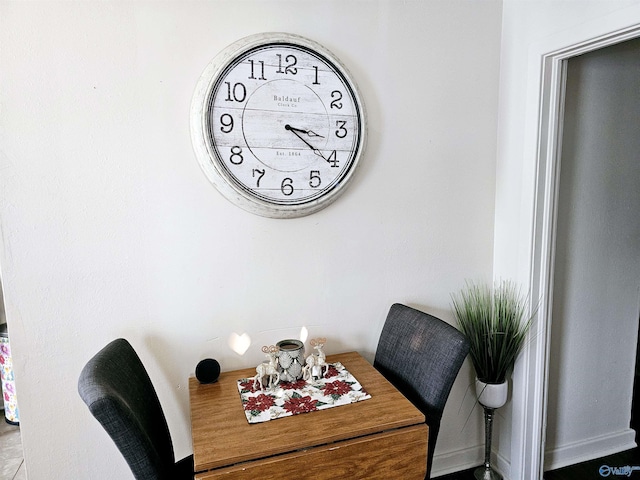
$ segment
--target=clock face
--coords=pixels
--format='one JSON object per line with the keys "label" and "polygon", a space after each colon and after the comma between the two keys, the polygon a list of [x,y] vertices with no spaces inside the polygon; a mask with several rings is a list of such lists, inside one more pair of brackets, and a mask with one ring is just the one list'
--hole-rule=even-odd
{"label": "clock face", "polygon": [[359,94],[345,69],[329,52],[309,40],[286,34],[260,34],[243,40],[231,46],[212,62],[201,78],[192,106],[192,134],[195,150],[202,168],[214,185],[230,200],[249,211],[270,217],[295,217],[315,212],[332,202],[350,180],[364,147],[365,121]]}

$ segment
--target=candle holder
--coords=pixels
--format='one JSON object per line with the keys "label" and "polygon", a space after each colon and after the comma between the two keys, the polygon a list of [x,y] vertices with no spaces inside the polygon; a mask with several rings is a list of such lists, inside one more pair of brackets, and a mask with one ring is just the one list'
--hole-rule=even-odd
{"label": "candle holder", "polygon": [[280,380],[286,382],[293,382],[303,378],[304,354],[305,352],[304,345],[301,341],[293,339],[280,340],[276,345],[279,349],[278,356],[278,369],[280,376]]}

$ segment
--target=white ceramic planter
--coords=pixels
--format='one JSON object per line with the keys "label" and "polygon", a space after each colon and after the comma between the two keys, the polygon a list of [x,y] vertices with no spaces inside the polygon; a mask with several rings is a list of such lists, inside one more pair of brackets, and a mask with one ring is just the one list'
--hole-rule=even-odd
{"label": "white ceramic planter", "polygon": [[490,408],[500,408],[506,403],[508,391],[508,382],[506,381],[500,384],[491,384],[482,382],[476,378],[475,385],[478,402],[485,407]]}

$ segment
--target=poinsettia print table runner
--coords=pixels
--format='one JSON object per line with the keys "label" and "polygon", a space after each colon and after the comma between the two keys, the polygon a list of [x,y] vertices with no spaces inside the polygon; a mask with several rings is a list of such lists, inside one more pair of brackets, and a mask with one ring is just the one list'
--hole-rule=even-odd
{"label": "poinsettia print table runner", "polygon": [[251,423],[259,423],[283,417],[325,409],[357,402],[372,398],[361,385],[341,363],[338,362],[330,365],[324,376],[317,380],[289,382],[281,382],[271,390],[267,389],[262,390],[254,384],[254,378],[237,380],[237,384],[247,420]]}

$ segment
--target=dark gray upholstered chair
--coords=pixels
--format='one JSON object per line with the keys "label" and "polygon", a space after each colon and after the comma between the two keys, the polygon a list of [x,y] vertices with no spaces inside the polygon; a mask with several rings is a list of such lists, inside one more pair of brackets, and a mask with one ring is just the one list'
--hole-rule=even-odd
{"label": "dark gray upholstered chair", "polygon": [[439,319],[428,314],[400,304],[394,304],[390,309],[380,337],[375,356],[374,367],[413,403],[425,416],[429,431],[426,479],[430,478],[433,456],[443,411],[452,386],[462,364],[469,351],[469,343],[465,336],[454,327]]}
{"label": "dark gray upholstered chair", "polygon": [[82,370],[78,383],[79,394],[95,418],[99,421],[110,436],[127,462],[136,480],[180,480],[193,479],[193,456],[189,456],[176,464],[170,434],[165,417],[154,387],[140,359],[128,341],[124,339],[117,339],[108,344],[91,359]]}

